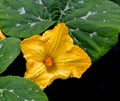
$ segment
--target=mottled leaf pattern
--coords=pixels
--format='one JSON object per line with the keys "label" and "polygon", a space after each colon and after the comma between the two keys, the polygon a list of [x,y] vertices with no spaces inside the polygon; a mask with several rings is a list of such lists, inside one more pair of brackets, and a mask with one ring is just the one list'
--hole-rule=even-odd
{"label": "mottled leaf pattern", "polygon": [[10,37],[3,40],[0,40],[0,73],[4,72],[7,68],[15,59],[19,54],[20,52],[20,41],[21,43],[20,39],[12,37]]}
{"label": "mottled leaf pattern", "polygon": [[0,77],[0,101],[48,101],[48,99],[44,92],[34,83],[21,77],[15,76],[7,76],[5,77]]}
{"label": "mottled leaf pattern", "polygon": [[120,6],[116,4],[109,0],[95,0],[94,2],[91,0],[29,0],[29,2],[24,0],[16,0],[18,1],[10,0],[2,0],[0,3],[0,26],[6,35],[11,36],[22,38],[30,37],[31,36],[35,34],[41,34],[47,29],[55,23],[63,22],[66,23],[70,30],[70,34],[74,40],[75,44],[76,44],[83,48],[90,56],[92,60],[92,61],[96,61],[102,56],[110,50],[117,42],[117,38],[120,31]]}
{"label": "mottled leaf pattern", "polygon": [[12,36],[22,38],[29,37],[35,34],[39,34],[46,30],[48,28],[53,24],[54,24],[54,21],[52,21],[51,17],[48,11],[46,6],[42,4],[41,4],[40,0],[16,0],[18,1],[12,0],[3,0],[1,1],[0,2],[0,26],[5,34],[9,36]]}

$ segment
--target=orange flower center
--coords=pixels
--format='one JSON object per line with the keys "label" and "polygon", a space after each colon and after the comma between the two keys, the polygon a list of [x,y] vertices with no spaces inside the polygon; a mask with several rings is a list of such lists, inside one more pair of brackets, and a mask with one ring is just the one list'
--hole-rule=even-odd
{"label": "orange flower center", "polygon": [[46,58],[45,56],[44,63],[46,66],[46,67],[50,67],[54,64],[53,63],[51,58],[47,56]]}

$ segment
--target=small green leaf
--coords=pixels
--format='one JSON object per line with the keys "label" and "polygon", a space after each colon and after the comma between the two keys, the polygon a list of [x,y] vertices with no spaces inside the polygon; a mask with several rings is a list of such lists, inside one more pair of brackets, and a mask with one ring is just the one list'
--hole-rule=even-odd
{"label": "small green leaf", "polygon": [[34,83],[28,80],[21,77],[15,76],[8,76],[4,77],[0,77],[0,101],[48,101],[48,99],[44,92]]}
{"label": "small green leaf", "polygon": [[20,39],[12,37],[10,37],[3,40],[0,40],[0,73],[4,72],[7,68],[15,59],[19,54],[20,52]]}
{"label": "small green leaf", "polygon": [[10,36],[22,38],[29,37],[35,34],[40,34],[48,28],[56,22],[54,21],[52,21],[51,18],[50,14],[48,12],[46,5],[41,5],[41,2],[38,0],[16,0],[18,1],[12,0],[4,0],[0,1],[0,26],[5,34],[8,36]]}

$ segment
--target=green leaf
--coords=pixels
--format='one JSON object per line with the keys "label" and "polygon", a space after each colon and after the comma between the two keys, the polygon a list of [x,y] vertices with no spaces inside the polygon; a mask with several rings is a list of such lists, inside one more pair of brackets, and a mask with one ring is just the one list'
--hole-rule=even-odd
{"label": "green leaf", "polygon": [[4,40],[0,40],[0,73],[4,72],[7,68],[15,59],[19,54],[20,52],[20,39],[11,37],[5,39]]}
{"label": "green leaf", "polygon": [[107,27],[109,28],[105,27],[107,28],[102,27],[104,28],[100,28],[91,33],[85,32],[78,30],[77,30],[72,33],[71,31],[72,35],[72,36],[74,40],[75,44],[79,45],[79,46],[87,52],[91,58],[93,62],[97,60],[106,53],[116,44],[118,37],[118,30],[113,28]]}
{"label": "green leaf", "polygon": [[8,76],[4,77],[0,77],[0,101],[48,101],[48,99],[44,92],[34,83],[28,80],[21,77],[15,76]]}
{"label": "green leaf", "polygon": [[5,34],[8,36],[10,36],[22,38],[29,37],[35,34],[39,34],[46,30],[48,28],[56,22],[54,21],[52,21],[51,18],[50,14],[49,14],[47,9],[45,5],[41,5],[39,0],[16,0],[18,1],[12,0],[3,0],[1,1],[0,2],[0,26]]}
{"label": "green leaf", "polygon": [[[72,37],[75,43],[76,44],[83,48],[89,55],[91,57],[92,61],[95,61],[105,54],[116,44],[118,39],[118,35],[120,31],[120,6],[117,4],[109,0],[95,0],[93,3],[93,0],[16,0],[18,1],[10,0],[2,0],[0,4],[0,26],[5,34],[9,36],[13,36],[25,38],[26,37],[32,36],[33,34],[37,34],[41,33],[47,29],[52,25],[54,24],[54,21],[56,21],[55,25],[56,24],[62,22],[66,23],[70,30],[70,34]],[[39,20],[35,18],[40,18]],[[36,23],[35,25],[33,24]],[[31,25],[32,27],[29,26]]]}
{"label": "green leaf", "polygon": [[[65,22],[69,28],[70,30],[70,34],[74,40],[75,44],[79,45],[81,47],[88,53],[92,60],[93,61],[95,61],[105,54],[117,43],[118,39],[118,35],[120,31],[120,6],[108,0],[95,0],[94,2],[91,0],[67,0],[65,4],[65,6],[61,4],[60,11],[62,12],[60,18],[57,20],[60,22]],[[61,3],[64,1],[57,0]]]}

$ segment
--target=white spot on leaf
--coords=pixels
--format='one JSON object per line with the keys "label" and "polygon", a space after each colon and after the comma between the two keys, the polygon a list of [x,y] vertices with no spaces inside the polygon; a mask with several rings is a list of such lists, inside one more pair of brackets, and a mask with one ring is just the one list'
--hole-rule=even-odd
{"label": "white spot on leaf", "polygon": [[24,7],[22,7],[18,9],[20,15],[23,14],[27,13],[26,12]]}
{"label": "white spot on leaf", "polygon": [[82,3],[83,5],[84,1],[82,0],[81,0],[77,3]]}
{"label": "white spot on leaf", "polygon": [[75,20],[77,20],[76,16],[74,19]]}
{"label": "white spot on leaf", "polygon": [[2,44],[0,44],[0,48],[2,48]]}
{"label": "white spot on leaf", "polygon": [[18,22],[15,26],[17,27],[21,25],[19,24]]}
{"label": "white spot on leaf", "polygon": [[19,98],[19,96],[16,97]]}
{"label": "white spot on leaf", "polygon": [[38,90],[35,90],[35,92],[38,92]]}
{"label": "white spot on leaf", "polygon": [[27,23],[31,26],[29,27],[32,27],[37,24],[35,23],[31,23],[29,22]]}
{"label": "white spot on leaf", "polygon": [[87,48],[84,47],[83,48],[86,52]]}
{"label": "white spot on leaf", "polygon": [[7,89],[0,89],[0,97],[4,96],[3,95],[3,92]]}
{"label": "white spot on leaf", "polygon": [[30,101],[28,99],[24,99],[24,101]]}
{"label": "white spot on leaf", "polygon": [[102,11],[102,13],[106,13],[106,11]]}
{"label": "white spot on leaf", "polygon": [[14,57],[10,56],[9,58],[12,59]]}
{"label": "white spot on leaf", "polygon": [[106,22],[105,18],[103,21],[104,22]]}
{"label": "white spot on leaf", "polygon": [[12,88],[11,90],[7,90],[10,92],[14,92],[14,90]]}
{"label": "white spot on leaf", "polygon": [[43,5],[43,2],[41,0],[37,0],[36,3],[39,4]]}
{"label": "white spot on leaf", "polygon": [[89,16],[94,15],[98,12],[93,12],[89,11],[85,16],[81,17],[82,19],[86,20]]}
{"label": "white spot on leaf", "polygon": [[33,88],[29,88],[28,91],[31,91],[32,89]]}
{"label": "white spot on leaf", "polygon": [[97,7],[100,5],[96,4],[96,8]]}
{"label": "white spot on leaf", "polygon": [[76,27],[75,31],[79,31],[81,29],[77,28]]}
{"label": "white spot on leaf", "polygon": [[81,44],[76,38],[75,36],[74,38],[73,38],[76,43],[80,45]]}
{"label": "white spot on leaf", "polygon": [[0,56],[1,57],[4,55],[2,54]]}
{"label": "white spot on leaf", "polygon": [[69,32],[74,32],[76,30],[72,29],[68,29],[71,31]]}
{"label": "white spot on leaf", "polygon": [[39,16],[35,18],[38,20],[43,21],[43,19]]}
{"label": "white spot on leaf", "polygon": [[70,10],[69,3],[71,1],[67,2],[67,6],[66,4],[64,11],[68,10],[69,8]]}
{"label": "white spot on leaf", "polygon": [[7,9],[11,9],[11,7],[7,7]]}
{"label": "white spot on leaf", "polygon": [[94,33],[89,34],[91,38],[92,38],[97,35],[97,32],[92,32]]}
{"label": "white spot on leaf", "polygon": [[110,40],[107,38],[105,38],[105,40]]}

